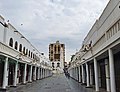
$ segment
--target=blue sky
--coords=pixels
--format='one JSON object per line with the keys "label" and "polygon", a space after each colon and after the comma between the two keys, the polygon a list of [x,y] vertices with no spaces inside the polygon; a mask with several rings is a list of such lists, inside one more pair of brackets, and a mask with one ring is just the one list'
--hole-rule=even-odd
{"label": "blue sky", "polygon": [[[69,61],[72,54],[73,54],[77,51],[75,50],[79,50],[81,46],[83,40],[94,23],[96,19],[98,19],[109,0],[1,0],[0,3],[0,13],[5,19],[10,21],[10,23],[28,39],[40,52],[44,52],[47,57],[48,57],[48,49],[49,43],[56,42],[56,40],[59,40],[60,42],[65,44],[66,48],[66,61]],[[23,24],[22,26],[20,25]]]}

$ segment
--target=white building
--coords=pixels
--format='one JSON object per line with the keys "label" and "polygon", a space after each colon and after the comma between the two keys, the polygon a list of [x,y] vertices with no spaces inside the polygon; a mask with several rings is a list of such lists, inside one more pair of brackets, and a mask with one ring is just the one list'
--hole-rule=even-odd
{"label": "white building", "polygon": [[120,67],[120,44],[120,0],[110,0],[108,4],[99,18],[99,20],[98,18],[85,38],[83,42],[83,44],[82,48],[80,48],[79,52],[76,53],[71,65],[69,69],[70,75],[75,79],[84,84],[86,84],[87,87],[91,87],[95,86],[95,90],[98,91],[102,88],[107,91],[114,92],[120,92],[120,71],[119,73]]}
{"label": "white building", "polygon": [[[40,53],[23,35],[17,30],[9,23],[5,23],[4,17],[0,16],[0,88],[2,89],[6,89],[6,87],[15,86],[18,84],[24,84],[28,82],[33,82],[31,81],[43,78],[50,76],[51,76],[51,68],[47,61],[45,56]],[[43,61],[47,63],[48,64],[42,64],[41,62]]]}

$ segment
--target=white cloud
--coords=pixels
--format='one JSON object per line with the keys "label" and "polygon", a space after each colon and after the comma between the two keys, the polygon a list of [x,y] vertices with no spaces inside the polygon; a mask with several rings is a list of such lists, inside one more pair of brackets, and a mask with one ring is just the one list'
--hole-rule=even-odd
{"label": "white cloud", "polygon": [[[46,53],[47,56],[48,52],[48,47],[49,43],[54,42],[57,40],[59,40],[66,44],[66,55],[67,61],[70,60],[70,55],[75,53],[76,49],[79,49],[83,39],[95,21],[100,15],[106,4],[107,4],[108,0],[92,0],[94,1],[88,0],[18,0],[1,0],[0,5],[0,10],[2,15],[7,19],[9,19],[12,24],[24,35],[37,47],[39,48],[39,50]],[[23,24],[23,26],[20,26],[20,24]],[[34,36],[33,34],[34,32]]]}

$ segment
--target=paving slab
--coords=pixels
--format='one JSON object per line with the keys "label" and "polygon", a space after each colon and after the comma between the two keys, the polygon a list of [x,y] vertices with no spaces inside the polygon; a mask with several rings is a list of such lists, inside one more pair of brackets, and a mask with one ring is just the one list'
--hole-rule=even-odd
{"label": "paving slab", "polygon": [[84,88],[86,87],[82,85],[76,81],[71,78],[65,78],[67,77],[63,74],[57,74],[59,75],[54,75],[51,77],[50,77],[40,80],[35,81],[31,83],[27,83],[26,85],[19,85],[18,87],[14,88],[10,88],[6,91],[9,92],[94,92],[96,91],[92,88]]}

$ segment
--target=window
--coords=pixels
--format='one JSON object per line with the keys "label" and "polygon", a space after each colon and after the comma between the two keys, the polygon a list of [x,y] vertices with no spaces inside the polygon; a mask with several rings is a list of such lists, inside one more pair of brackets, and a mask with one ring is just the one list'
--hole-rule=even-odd
{"label": "window", "polygon": [[30,49],[29,51],[29,58],[30,56]]}
{"label": "window", "polygon": [[53,61],[52,57],[51,60],[52,61]]}
{"label": "window", "polygon": [[15,48],[17,51],[18,47],[18,42],[16,40],[15,44]]}
{"label": "window", "polygon": [[33,54],[31,51],[31,59],[33,55]]}
{"label": "window", "polygon": [[35,58],[35,54],[33,54],[33,60]]}
{"label": "window", "polygon": [[13,47],[13,39],[11,37],[9,41],[9,46]]}
{"label": "window", "polygon": [[55,54],[56,52],[56,44],[54,48]]}
{"label": "window", "polygon": [[53,54],[53,51],[51,51],[51,54]]}
{"label": "window", "polygon": [[60,59],[60,54],[54,54],[54,59]]}
{"label": "window", "polygon": [[61,47],[64,47],[64,44],[61,44]]}
{"label": "window", "polygon": [[25,46],[23,49],[23,54],[25,54]]}
{"label": "window", "polygon": [[57,63],[57,67],[60,67],[60,63]]}
{"label": "window", "polygon": [[54,63],[52,63],[52,67],[54,68]]}
{"label": "window", "polygon": [[58,46],[58,51],[60,54],[60,46]]}
{"label": "window", "polygon": [[22,44],[20,44],[19,47],[19,51],[22,52]]}

